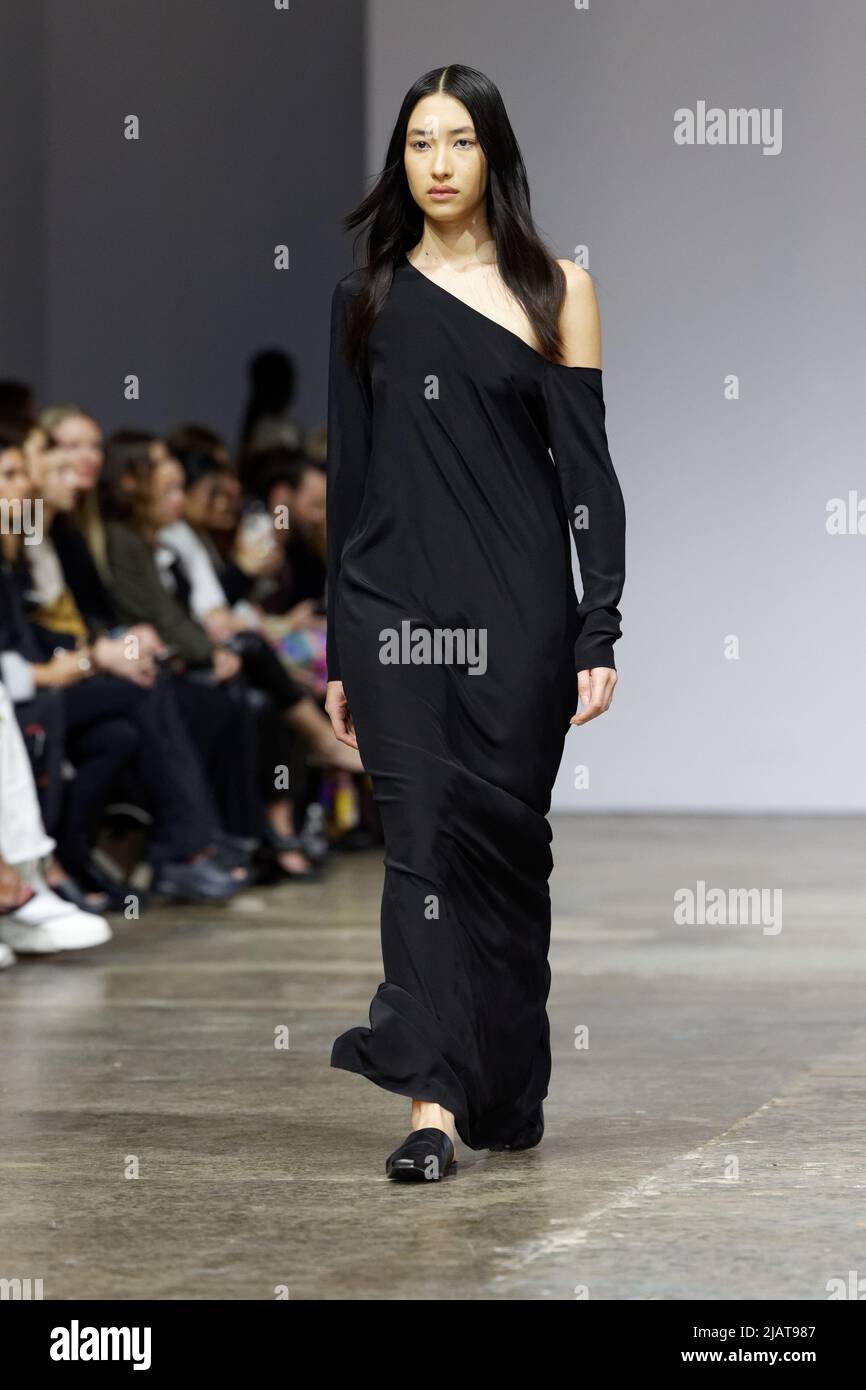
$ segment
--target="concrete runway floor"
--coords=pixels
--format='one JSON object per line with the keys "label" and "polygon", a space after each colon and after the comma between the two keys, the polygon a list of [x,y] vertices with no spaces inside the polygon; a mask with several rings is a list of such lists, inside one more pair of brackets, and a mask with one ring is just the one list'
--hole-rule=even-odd
{"label": "concrete runway floor", "polygon": [[[827,1299],[832,1280],[866,1275],[866,1069],[864,827],[862,818],[634,816],[554,817],[551,1022],[553,1070],[542,1145],[519,1154],[458,1151],[458,1172],[441,1183],[401,1186],[384,1178],[384,1158],[408,1130],[409,1101],[328,1066],[331,1042],[346,1027],[363,1023],[381,975],[378,935],[381,852],[335,858],[323,883],[251,890],[223,910],[159,907],[133,923],[114,918],[115,939],[100,949],[20,962],[0,975],[0,1277],[42,1278],[45,1299],[273,1299],[284,1285],[292,1299],[620,1300]],[[673,895],[700,882],[711,888],[781,890],[781,916],[726,925],[679,925]]]}

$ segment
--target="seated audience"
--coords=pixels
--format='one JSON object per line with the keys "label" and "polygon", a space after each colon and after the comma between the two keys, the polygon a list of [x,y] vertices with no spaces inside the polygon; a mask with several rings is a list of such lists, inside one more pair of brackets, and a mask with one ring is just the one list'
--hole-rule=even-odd
{"label": "seated audience", "polygon": [[288,450],[276,449],[263,454],[261,461],[259,495],[269,515],[275,519],[274,533],[282,550],[282,562],[274,578],[265,577],[256,588],[262,605],[269,614],[287,615],[301,603],[322,609],[326,585],[326,542],[325,519],[326,475],[322,466],[305,456],[293,456]]}
{"label": "seated audience", "polygon": [[[84,908],[96,905],[86,889],[112,890],[92,857],[94,836],[102,813],[122,773],[128,769],[145,792],[155,822],[148,848],[156,892],[204,900],[224,898],[240,886],[213,852],[208,799],[196,795],[197,766],[187,755],[187,741],[167,688],[157,678],[154,660],[160,640],[146,629],[114,638],[107,633],[107,596],[99,616],[88,623],[74,593],[82,558],[63,523],[63,513],[72,510],[76,475],[60,449],[50,447],[40,427],[5,428],[0,434],[0,497],[10,503],[31,500],[42,510],[40,531],[27,537],[13,533],[0,536],[0,665],[23,724],[45,721],[76,774],[58,788],[62,770],[59,758],[47,770],[46,803],[56,809],[56,831],[61,878],[53,886]],[[94,575],[89,586],[96,595],[100,581]],[[114,888],[114,897],[124,899],[123,888]]]}
{"label": "seated audience", "polygon": [[264,831],[275,852],[276,864],[289,876],[307,876],[312,868],[294,829],[289,770],[296,761],[293,743],[298,732],[310,741],[321,757],[342,762],[342,747],[324,725],[322,713],[287,674],[261,636],[235,625],[233,632],[214,639],[190,609],[190,580],[178,556],[159,543],[164,529],[180,521],[184,506],[183,471],[158,438],[129,430],[111,437],[107,444],[101,493],[107,523],[107,553],[117,604],[128,621],[149,621],[191,670],[210,670],[213,679],[229,681],[241,675],[264,698],[259,707],[259,786],[265,809]]}
{"label": "seated audience", "polygon": [[100,423],[77,404],[40,406],[29,383],[0,381],[0,965],[13,963],[16,951],[33,954],[96,944],[111,937],[103,912],[125,906],[133,889],[115,860],[118,824],[138,827],[120,855],[130,866],[143,856],[154,894],[194,901],[225,900],[266,872],[291,878],[310,878],[324,863],[330,840],[348,849],[377,838],[376,817],[358,753],[337,741],[325,712],[325,429],[304,432],[288,412],[294,388],[294,363],[278,349],[251,358],[251,390],[243,421],[237,468],[222,436],[204,424],[179,424],[163,439],[142,430],[116,431],[105,449]]}
{"label": "seated audience", "polygon": [[44,863],[56,846],[42,822],[32,769],[8,692],[0,682],[0,968],[14,964],[16,954],[44,954],[92,947],[108,941],[112,935],[108,922],[63,900],[49,888],[44,876]]}

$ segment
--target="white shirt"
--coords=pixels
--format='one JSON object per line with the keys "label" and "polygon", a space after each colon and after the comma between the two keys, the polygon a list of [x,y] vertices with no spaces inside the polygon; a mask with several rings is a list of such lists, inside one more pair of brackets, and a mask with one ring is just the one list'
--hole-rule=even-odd
{"label": "white shirt", "polygon": [[[158,538],[175,556],[179,557],[191,587],[189,601],[192,615],[200,621],[209,613],[216,609],[226,608],[230,606],[205,545],[186,521],[181,520],[161,529]],[[166,558],[157,552],[156,558],[165,584],[167,576],[164,566]]]}

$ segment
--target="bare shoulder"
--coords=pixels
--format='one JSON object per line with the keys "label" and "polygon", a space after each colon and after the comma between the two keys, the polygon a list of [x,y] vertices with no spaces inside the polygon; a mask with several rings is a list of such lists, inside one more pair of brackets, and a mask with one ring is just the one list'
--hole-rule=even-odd
{"label": "bare shoulder", "polygon": [[601,368],[601,323],[594,283],[588,271],[567,259],[558,259],[558,263],[562,269],[566,280],[566,293],[563,300],[559,321],[563,350],[563,365]]}

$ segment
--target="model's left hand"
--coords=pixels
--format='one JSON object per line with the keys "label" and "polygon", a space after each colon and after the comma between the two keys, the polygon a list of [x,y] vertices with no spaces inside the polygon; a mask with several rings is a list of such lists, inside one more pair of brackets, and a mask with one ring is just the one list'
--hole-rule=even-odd
{"label": "model's left hand", "polygon": [[577,672],[577,682],[579,701],[584,707],[582,711],[571,718],[569,724],[577,726],[583,724],[596,717],[609,708],[617,681],[617,672],[614,668],[597,667]]}

